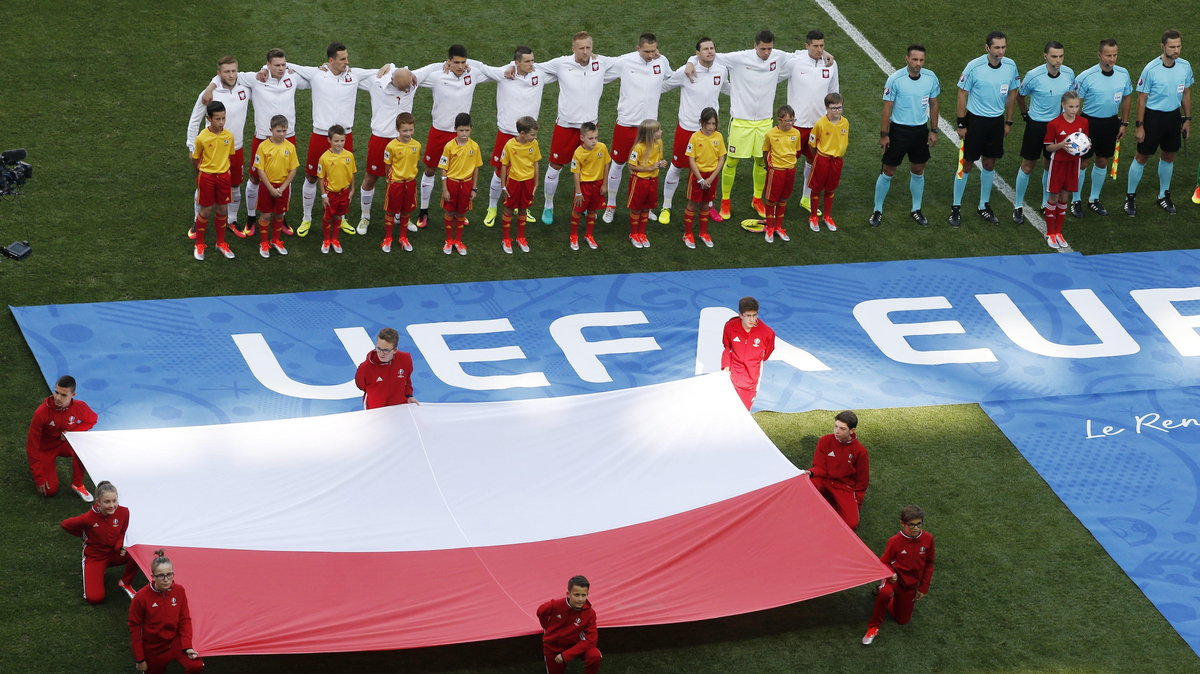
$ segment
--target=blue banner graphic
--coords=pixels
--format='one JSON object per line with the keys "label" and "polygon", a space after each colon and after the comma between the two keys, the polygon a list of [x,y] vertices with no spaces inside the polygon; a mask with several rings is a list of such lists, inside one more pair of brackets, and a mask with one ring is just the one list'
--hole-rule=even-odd
{"label": "blue banner graphic", "polygon": [[[383,326],[399,329],[402,349],[413,352],[416,396],[423,401],[475,401],[568,395],[652,384],[719,369],[721,328],[742,295],[757,296],[762,318],[776,331],[780,345],[765,369],[756,408],[786,411],[907,406],[1001,400],[1200,385],[1200,339],[1190,290],[1136,289],[1141,303],[1111,289],[1109,280],[1084,256],[1068,254],[658,273],[381,288],[283,294],[12,308],[48,382],[67,372],[80,380],[78,395],[100,410],[103,428],[136,428],[222,423],[343,412],[361,406],[352,376]],[[1105,256],[1107,268],[1118,268],[1122,256]],[[1137,267],[1163,268],[1164,264],[1139,259]]]}
{"label": "blue banner graphic", "polygon": [[984,403],[985,410],[1064,502],[1196,652],[1200,654],[1200,388],[1183,389]]}

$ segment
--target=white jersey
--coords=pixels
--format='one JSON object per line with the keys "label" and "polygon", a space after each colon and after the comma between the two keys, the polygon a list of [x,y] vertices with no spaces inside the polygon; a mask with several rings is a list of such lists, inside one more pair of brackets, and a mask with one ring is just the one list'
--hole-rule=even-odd
{"label": "white jersey", "polygon": [[[497,83],[496,105],[497,109],[497,129],[503,133],[513,136],[517,135],[516,120],[525,115],[537,119],[540,111],[544,86],[557,80],[555,74],[540,71],[535,68],[531,73],[523,75],[516,71],[515,62],[501,67],[495,67],[481,64],[481,68]],[[504,71],[513,68],[513,79],[504,78]]]}
{"label": "white jersey", "polygon": [[606,81],[619,78],[621,82],[617,111],[617,124],[628,127],[636,127],[646,120],[657,120],[658,116],[659,101],[666,81],[673,76],[667,57],[661,55],[648,62],[636,51],[615,58],[613,66],[606,77]]}
{"label": "white jersey", "polygon": [[795,126],[801,128],[812,128],[818,119],[826,114],[824,99],[828,93],[840,93],[838,66],[836,62],[826,66],[823,57],[815,60],[809,56],[807,50],[797,50],[790,64],[785,68],[783,79],[788,79],[787,102],[795,111]]}
{"label": "white jersey", "polygon": [[294,70],[308,81],[312,89],[312,111],[313,133],[321,135],[328,135],[328,129],[335,124],[343,125],[347,133],[352,132],[355,115],[357,89],[369,90],[377,70],[360,68],[347,68],[340,75],[335,75],[329,70],[323,70],[317,67],[296,65],[288,63],[288,67]]}
{"label": "white jersey", "polygon": [[460,76],[456,76],[451,72],[443,71],[446,62],[437,62],[418,69],[413,73],[420,87],[431,88],[433,96],[432,113],[432,124],[434,128],[446,132],[455,132],[455,117],[460,113],[470,113],[476,85],[491,80],[480,61],[467,59],[469,69]]}
{"label": "white jersey", "polygon": [[[235,149],[240,150],[243,146],[244,132],[251,95],[250,88],[236,83],[233,88],[227,88],[219,83],[212,95],[212,100],[223,103],[226,110],[225,128],[233,134],[235,141]],[[204,123],[207,107],[201,102],[204,92],[202,91],[198,96],[189,120],[186,137],[186,145],[190,153],[194,152],[196,138]]]}
{"label": "white jersey", "polygon": [[[716,61],[727,67],[730,80],[730,113],[732,118],[750,121],[773,119],[775,90],[780,77],[793,58],[793,54],[773,49],[766,60],[761,59],[754,49],[716,55]],[[698,60],[693,56],[692,61]]]}
{"label": "white jersey", "polygon": [[417,88],[415,84],[406,92],[394,86],[392,78],[397,66],[389,63],[386,67],[390,68],[383,77],[374,78],[368,91],[371,97],[371,129],[372,135],[384,138],[397,138],[396,117],[403,112],[411,113]]}
{"label": "white jersey", "polygon": [[613,65],[613,59],[595,54],[588,63],[581,65],[575,61],[574,54],[557,57],[547,62],[538,64],[534,67],[539,71],[551,74],[557,78],[559,86],[558,107],[556,125],[568,128],[578,128],[585,122],[598,122],[598,108],[607,71]]}
{"label": "white jersey", "polygon": [[729,90],[728,67],[714,61],[710,67],[703,66],[698,61],[693,64],[695,68],[695,82],[690,81],[685,74],[686,66],[681,66],[663,85],[663,91],[668,91],[677,87],[681,89],[678,116],[678,125],[685,130],[694,132],[700,130],[700,115],[704,109],[710,107],[720,112],[719,94],[723,91],[728,94]]}
{"label": "white jersey", "polygon": [[[254,114],[255,137],[261,140],[270,137],[270,119],[276,115],[284,115],[288,120],[288,137],[295,134],[295,91],[309,88],[308,81],[297,73],[285,72],[282,78],[271,78],[268,70],[268,78],[266,82],[258,82],[256,72],[238,72],[238,84],[251,88]],[[219,77],[214,77],[213,83],[220,86]]]}

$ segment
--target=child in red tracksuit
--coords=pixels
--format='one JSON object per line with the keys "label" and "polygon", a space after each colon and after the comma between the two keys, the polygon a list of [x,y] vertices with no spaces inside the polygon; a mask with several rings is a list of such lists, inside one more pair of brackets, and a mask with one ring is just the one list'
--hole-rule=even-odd
{"label": "child in red tracksuit", "polygon": [[589,581],[581,575],[569,579],[567,596],[547,601],[538,608],[537,615],[543,630],[543,656],[548,674],[563,674],[566,670],[566,663],[577,657],[583,657],[585,674],[599,674],[602,656],[597,646],[598,636],[596,625],[596,613],[587,599],[590,587]]}
{"label": "child in red tracksuit", "polygon": [[751,409],[756,397],[763,363],[771,356],[775,347],[775,332],[759,319],[759,304],[754,297],[747,296],[739,300],[738,310],[739,315],[728,320],[723,329],[722,340],[723,348],[721,360],[721,369],[730,372],[731,381],[747,410]]}
{"label": "child in red tracksuit", "polygon": [[187,599],[183,587],[174,583],[173,565],[162,550],[155,550],[156,557],[151,564],[151,582],[136,593],[130,605],[128,621],[136,670],[153,674],[165,673],[167,663],[177,661],[186,673],[201,672],[204,665],[196,650],[192,648],[191,622]]}
{"label": "child in red tracksuit", "polygon": [[850,528],[856,530],[859,523],[859,510],[869,484],[869,454],[866,448],[858,442],[855,432],[858,421],[857,414],[847,410],[836,415],[834,433],[821,437],[814,450],[813,465],[810,470],[812,484],[839,514]]}
{"label": "child in red tracksuit", "polygon": [[75,398],[76,382],[72,376],[66,374],[57,380],[53,394],[40,404],[34,414],[28,431],[26,448],[28,461],[37,490],[44,496],[55,496],[59,485],[56,463],[56,457],[68,457],[72,459],[72,480],[71,489],[86,502],[93,502],[93,496],[88,492],[84,483],[84,468],[63,433],[87,431],[96,424],[98,416],[86,403]]}
{"label": "child in red tracksuit", "polygon": [[138,567],[124,549],[124,540],[129,521],[129,512],[127,508],[118,504],[117,490],[111,482],[103,481],[96,486],[96,502],[89,510],[78,516],[62,520],[61,527],[70,534],[83,537],[83,570],[84,598],[90,604],[99,604],[105,599],[104,574],[108,566],[125,566],[118,585],[131,599],[135,593],[131,586]]}
{"label": "child in red tracksuit", "polygon": [[894,574],[880,585],[867,631],[862,640],[863,645],[870,645],[878,634],[886,613],[890,613],[899,624],[907,624],[911,618],[915,602],[923,598],[929,591],[935,558],[934,541],[931,534],[923,530],[925,517],[922,509],[914,504],[903,508],[901,514],[902,530],[890,539],[880,560],[894,570]]}

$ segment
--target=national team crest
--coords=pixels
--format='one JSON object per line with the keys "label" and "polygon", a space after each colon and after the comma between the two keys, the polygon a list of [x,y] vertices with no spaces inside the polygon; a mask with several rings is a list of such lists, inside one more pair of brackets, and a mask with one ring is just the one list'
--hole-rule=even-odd
{"label": "national team crest", "polygon": [[344,163],[348,165],[349,165],[350,161],[350,158],[348,157],[344,159]]}
{"label": "national team crest", "polygon": [[351,74],[350,74],[348,70],[347,73],[344,77],[343,81],[346,83],[351,83],[353,82],[353,78]]}
{"label": "national team crest", "polygon": [[537,86],[539,81],[539,79],[538,75],[533,75],[531,78],[531,86]]}
{"label": "national team crest", "polygon": [[292,80],[289,78],[285,78],[282,82],[286,89],[287,88],[292,88],[293,86]]}
{"label": "national team crest", "polygon": [[661,67],[659,64],[655,64],[652,69],[654,74],[656,75],[661,74]]}
{"label": "national team crest", "polygon": [[822,69],[822,76],[824,79],[828,79],[832,76],[831,75],[830,69],[826,68]]}
{"label": "national team crest", "polygon": [[593,61],[591,65],[592,72],[593,71],[599,71],[600,67],[600,65],[598,61]]}
{"label": "national team crest", "polygon": [[247,96],[246,91],[242,90],[237,91],[239,100],[244,101],[246,100]]}
{"label": "national team crest", "polygon": [[713,85],[716,86],[720,86],[721,84],[721,76],[719,75],[714,75],[713,78]]}
{"label": "national team crest", "polygon": [[775,71],[777,67],[777,62],[773,61],[769,64],[769,70],[771,71]]}
{"label": "national team crest", "polygon": [[468,86],[472,83],[471,75],[467,74],[468,75],[465,75],[463,79],[464,82],[464,86]]}
{"label": "national team crest", "polygon": [[405,374],[405,370],[402,368],[398,370],[397,377],[399,378],[403,378]]}

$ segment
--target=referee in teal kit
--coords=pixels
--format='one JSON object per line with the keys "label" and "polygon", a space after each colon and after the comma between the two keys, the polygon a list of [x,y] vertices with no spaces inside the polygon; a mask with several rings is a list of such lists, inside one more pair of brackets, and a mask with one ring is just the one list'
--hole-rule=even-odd
{"label": "referee in teal kit", "polygon": [[[1107,38],[1100,41],[1098,51],[1099,62],[1078,75],[1076,79],[1076,90],[1083,99],[1082,115],[1088,122],[1092,148],[1084,155],[1079,184],[1081,191],[1083,187],[1087,160],[1092,159],[1090,195],[1087,203],[1090,210],[1101,216],[1107,216],[1108,212],[1099,199],[1110,162],[1115,153],[1116,143],[1125,135],[1133,88],[1132,82],[1127,70],[1116,64],[1118,56],[1118,45],[1115,39]],[[1073,198],[1072,211],[1081,197],[1077,196]]]}
{"label": "referee in teal kit", "polygon": [[[1024,210],[1025,196],[1033,169],[1041,158],[1044,169],[1048,168],[1045,138],[1047,124],[1062,112],[1062,95],[1073,88],[1075,83],[1074,71],[1063,64],[1064,48],[1060,42],[1050,41],[1043,48],[1045,63],[1028,71],[1022,79],[1018,92],[1017,102],[1025,124],[1020,153],[1022,160],[1015,182],[1015,201],[1012,219],[1017,224],[1025,224]],[[1046,199],[1048,173],[1043,169],[1042,185],[1035,210],[1039,211]],[[1076,217],[1082,216],[1072,206],[1072,214]],[[1024,96],[1029,96],[1028,107]]]}
{"label": "referee in teal kit", "polygon": [[906,49],[906,66],[892,74],[884,84],[880,144],[883,152],[881,173],[876,181],[873,213],[868,220],[871,227],[880,227],[884,202],[897,168],[907,154],[910,165],[909,185],[912,201],[910,216],[917,224],[925,226],[928,222],[921,209],[924,186],[924,167],[930,156],[930,150],[937,142],[938,97],[940,93],[940,85],[935,74],[924,67],[926,49],[923,45],[913,44]]}
{"label": "referee in teal kit", "polygon": [[958,82],[957,111],[957,132],[963,144],[964,163],[961,176],[954,180],[952,208],[948,221],[953,228],[961,225],[961,202],[974,160],[982,158],[981,187],[978,213],[986,222],[998,223],[989,202],[994,176],[995,162],[1004,155],[1004,140],[1012,127],[1012,116],[1019,85],[1019,72],[1013,60],[1005,57],[1007,39],[1004,33],[993,30],[986,38],[986,53],[974,59],[967,64]]}
{"label": "referee in teal kit", "polygon": [[1135,160],[1129,167],[1127,192],[1124,209],[1128,216],[1136,216],[1135,194],[1147,160],[1161,148],[1162,152],[1158,165],[1159,187],[1157,205],[1171,215],[1177,211],[1170,197],[1170,186],[1176,154],[1189,131],[1191,115],[1190,87],[1194,80],[1192,69],[1187,61],[1179,57],[1181,49],[1181,32],[1170,29],[1163,34],[1161,42],[1162,55],[1146,65],[1137,84],[1137,101],[1135,138],[1138,144]]}

